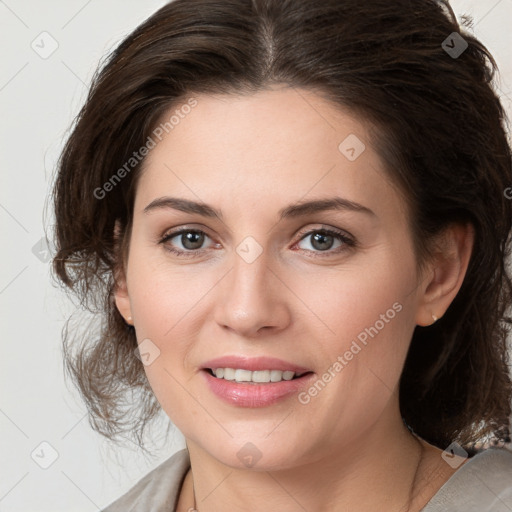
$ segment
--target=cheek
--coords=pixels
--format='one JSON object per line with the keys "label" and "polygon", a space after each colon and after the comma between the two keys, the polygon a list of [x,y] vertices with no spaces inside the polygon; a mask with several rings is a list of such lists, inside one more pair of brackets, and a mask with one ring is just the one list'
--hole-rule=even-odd
{"label": "cheek", "polygon": [[[147,345],[155,354],[154,363],[145,367],[148,377],[152,383],[155,379],[159,378],[169,381],[169,373],[178,378],[184,376],[186,371],[191,370],[187,366],[187,359],[190,349],[199,336],[199,326],[197,316],[200,312],[200,300],[204,293],[200,294],[191,292],[180,291],[179,280],[173,280],[168,275],[165,279],[157,279],[154,274],[143,281],[144,286],[140,289],[140,293],[135,292],[132,296],[132,309],[136,323],[136,332],[138,343]],[[145,346],[141,345],[141,351]]]}
{"label": "cheek", "polygon": [[178,428],[187,428],[187,423],[197,416],[197,412],[190,404],[190,394],[186,391],[190,386],[190,370],[187,366],[187,359],[197,333],[193,322],[195,297],[186,298],[186,294],[177,292],[169,284],[169,280],[156,279],[157,275],[153,274],[143,281],[144,285],[139,294],[134,293],[133,310],[136,320],[136,331],[141,355],[144,360],[144,351],[150,352],[151,362],[144,365],[144,370],[153,393],[164,411]]}
{"label": "cheek", "polygon": [[[351,418],[367,414],[372,415],[383,407],[398,382],[414,328],[415,294],[410,292],[415,278],[415,265],[412,255],[396,256],[390,251],[381,251],[379,255],[372,256],[372,261],[351,266],[337,272],[320,287],[311,287],[311,279],[297,277],[298,294],[307,292],[308,304],[328,329],[322,327],[322,335],[317,337],[317,345],[321,348],[324,367],[320,379],[328,382],[317,405],[332,403],[332,410],[351,411]],[[345,404],[339,409],[340,402]]]}
{"label": "cheek", "polygon": [[385,338],[393,332],[397,334],[404,323],[410,325],[410,315],[415,294],[412,284],[415,278],[414,260],[394,258],[392,253],[381,252],[372,256],[372,262],[365,259],[341,269],[320,273],[316,276],[300,275],[293,276],[294,288],[298,296],[304,298],[311,311],[311,320],[319,325],[324,324],[323,332],[328,332],[328,338],[336,349],[342,349],[346,343],[356,338],[363,342],[376,336]]}

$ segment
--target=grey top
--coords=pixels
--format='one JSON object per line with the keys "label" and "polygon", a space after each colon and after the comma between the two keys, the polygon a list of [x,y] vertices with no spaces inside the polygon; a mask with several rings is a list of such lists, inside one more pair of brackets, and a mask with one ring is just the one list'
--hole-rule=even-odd
{"label": "grey top", "polygon": [[[461,466],[439,490],[421,512],[512,512],[512,452],[504,448],[492,448],[478,453]],[[180,491],[184,478],[190,467],[188,451],[183,448],[146,475],[125,494],[106,508],[103,512],[175,512]]]}

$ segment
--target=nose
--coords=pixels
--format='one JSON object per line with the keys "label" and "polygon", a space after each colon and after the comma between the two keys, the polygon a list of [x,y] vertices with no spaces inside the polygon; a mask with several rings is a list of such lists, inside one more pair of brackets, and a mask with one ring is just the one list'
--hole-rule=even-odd
{"label": "nose", "polygon": [[264,254],[255,261],[248,263],[234,253],[234,264],[232,269],[222,281],[221,285],[217,291],[215,314],[215,319],[218,325],[241,336],[249,338],[259,336],[265,333],[276,333],[281,331],[289,325],[291,320],[291,313],[288,302],[290,298],[286,288],[276,274],[268,265],[268,261]]}

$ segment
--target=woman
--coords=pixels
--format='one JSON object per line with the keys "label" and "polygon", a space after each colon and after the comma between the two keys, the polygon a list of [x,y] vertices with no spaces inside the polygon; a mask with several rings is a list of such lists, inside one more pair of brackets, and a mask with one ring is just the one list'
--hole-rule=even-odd
{"label": "woman", "polygon": [[144,428],[161,408],[185,436],[187,446],[148,475],[105,511],[192,510],[370,511],[512,510],[512,455],[508,449],[511,390],[506,344],[512,289],[506,262],[510,252],[512,208],[505,192],[512,182],[510,150],[504,130],[504,112],[490,82],[496,65],[482,43],[460,29],[447,3],[441,1],[325,0],[176,0],[159,10],[121,43],[97,76],[62,155],[54,193],[58,253],[53,264],[58,277],[103,318],[98,338],[67,332],[65,359],[88,405],[95,429],[112,439],[130,432],[142,443]]}

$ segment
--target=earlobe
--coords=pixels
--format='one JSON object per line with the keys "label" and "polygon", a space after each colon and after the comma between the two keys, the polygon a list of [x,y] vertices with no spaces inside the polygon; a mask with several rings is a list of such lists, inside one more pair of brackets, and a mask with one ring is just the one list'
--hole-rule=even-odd
{"label": "earlobe", "polygon": [[133,325],[133,322],[131,312],[131,306],[128,292],[126,287],[126,283],[124,281],[120,284],[116,284],[114,294],[114,298],[116,306],[119,312],[123,317],[128,325]]}
{"label": "earlobe", "polygon": [[425,282],[420,290],[421,295],[416,320],[417,325],[428,326],[433,324],[442,317],[456,296],[461,287],[468,268],[474,241],[474,229],[472,225],[468,224],[455,224],[448,227],[442,234],[437,244],[437,249],[433,257],[431,267],[431,279]]}

